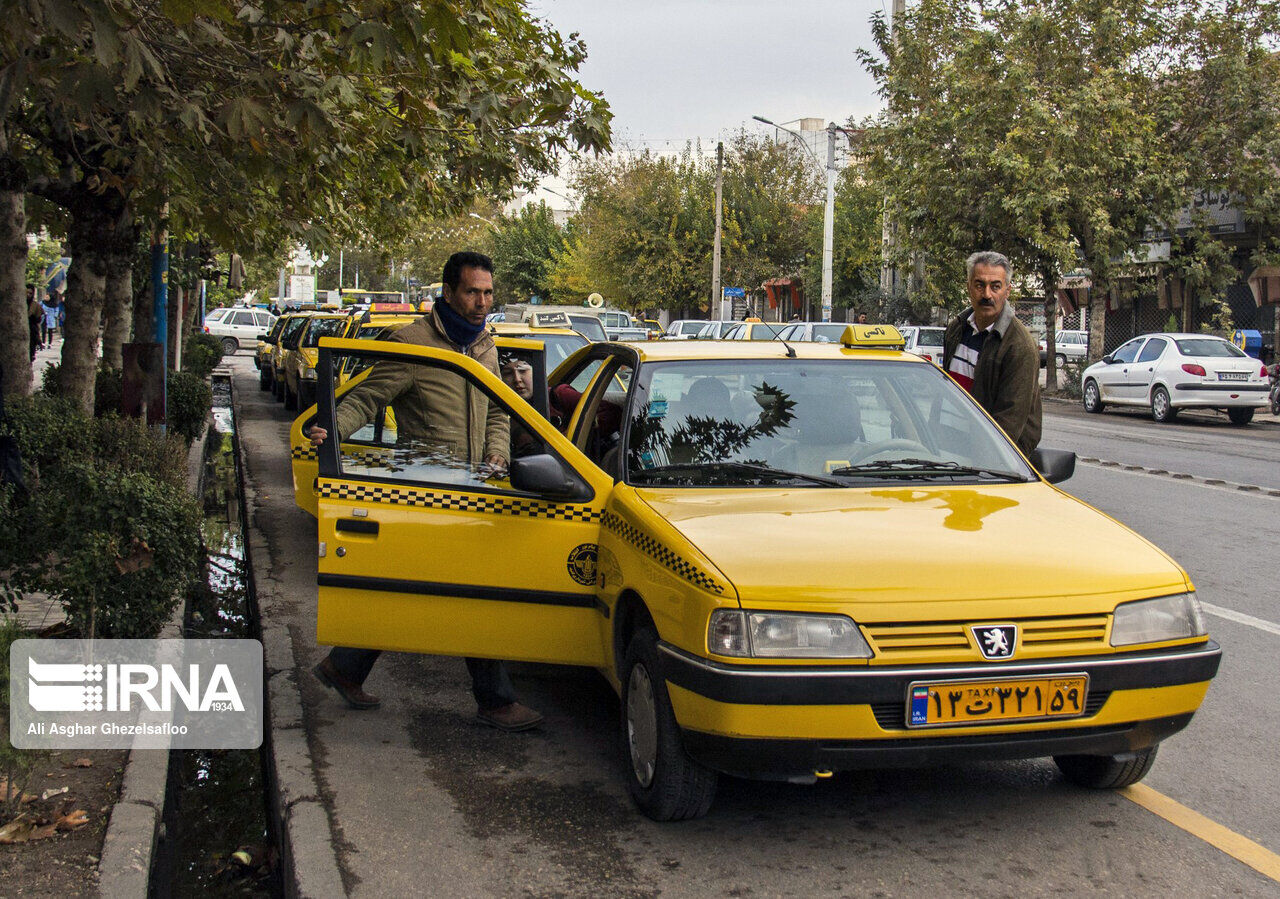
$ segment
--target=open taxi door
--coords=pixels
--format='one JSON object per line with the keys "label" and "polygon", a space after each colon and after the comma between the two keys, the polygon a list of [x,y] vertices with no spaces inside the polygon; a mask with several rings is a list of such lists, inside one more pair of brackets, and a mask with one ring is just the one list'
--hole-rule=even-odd
{"label": "open taxi door", "polygon": [[[435,427],[428,416],[401,404],[399,432],[377,434],[368,422],[340,440],[327,440],[316,449],[315,497],[318,534],[318,642],[327,644],[416,652],[604,667],[608,612],[597,589],[596,558],[602,512],[614,483],[535,408],[476,361],[454,352],[406,344],[329,339],[321,341],[318,424],[333,435],[336,409],[344,402],[364,411],[383,409],[384,398],[395,395],[392,405],[418,402],[433,395],[480,397],[490,405],[486,438],[510,441],[510,469],[499,472],[468,457],[469,439],[454,427]],[[370,363],[367,371],[335,402],[333,373],[349,355]]]}
{"label": "open taxi door", "polygon": [[[317,516],[316,481],[318,470],[318,456],[315,447],[306,435],[317,419],[318,402],[305,409],[293,422],[290,429],[291,469],[296,505],[313,516]],[[529,401],[542,416],[547,417],[547,381],[544,345],[539,341],[528,339],[494,337],[502,361],[519,360],[529,365],[532,382],[532,395]],[[332,378],[338,400],[365,378],[373,362],[372,358],[355,355],[341,355],[333,364]],[[365,445],[358,450],[371,454],[385,454],[383,447],[389,436],[391,444],[395,442],[396,424],[394,410],[387,406],[367,428]],[[391,323],[397,327],[412,320]],[[358,448],[351,446],[347,451],[356,452]]]}

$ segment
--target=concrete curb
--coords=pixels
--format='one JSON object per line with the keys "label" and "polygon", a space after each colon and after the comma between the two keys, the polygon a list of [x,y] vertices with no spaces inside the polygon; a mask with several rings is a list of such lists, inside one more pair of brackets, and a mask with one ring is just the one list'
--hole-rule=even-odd
{"label": "concrete curb", "polygon": [[[98,866],[98,895],[105,897],[148,896],[155,849],[162,835],[171,750],[152,748],[144,749],[132,748],[125,763],[120,799],[112,809]],[[213,419],[211,414],[206,423],[205,438],[192,444],[188,454],[188,490],[195,496],[199,491],[204,448]],[[159,635],[161,639],[181,639],[185,605],[185,596]]]}
{"label": "concrete curb", "polygon": [[[264,661],[267,717],[264,729],[270,813],[280,841],[283,888],[287,896],[327,898],[347,895],[342,880],[328,812],[322,803],[313,757],[305,728],[299,678],[307,676],[306,670],[298,667],[288,626],[271,615],[272,597],[260,594],[254,581],[255,555],[270,553],[249,513],[255,493],[244,477],[247,467],[242,442],[237,438],[236,447],[245,531],[245,556],[249,590],[257,599]],[[235,388],[233,380],[232,399],[235,406]]]}

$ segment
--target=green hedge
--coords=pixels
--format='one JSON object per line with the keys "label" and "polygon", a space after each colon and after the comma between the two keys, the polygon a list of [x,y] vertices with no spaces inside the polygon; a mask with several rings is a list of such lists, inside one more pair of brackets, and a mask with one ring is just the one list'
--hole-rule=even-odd
{"label": "green hedge", "polygon": [[198,573],[201,516],[197,502],[186,490],[184,435],[161,435],[132,420],[87,418],[65,399],[38,394],[9,403],[9,428],[22,451],[30,494],[24,501],[4,492],[0,499],[0,583],[22,592],[43,592],[63,603],[70,622],[84,635],[139,638],[155,636]]}

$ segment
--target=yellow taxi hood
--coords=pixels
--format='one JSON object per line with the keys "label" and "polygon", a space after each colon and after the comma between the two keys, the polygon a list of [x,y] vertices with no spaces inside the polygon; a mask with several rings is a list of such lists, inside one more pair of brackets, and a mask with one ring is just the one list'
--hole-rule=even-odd
{"label": "yellow taxi hood", "polygon": [[1164,553],[1125,526],[1052,487],[1038,483],[966,487],[910,487],[770,490],[764,489],[640,489],[636,494],[710,559],[733,583],[744,607],[844,610],[867,621],[897,619],[909,611],[933,620],[972,615],[1088,614],[1112,610],[1116,602],[1190,589],[1185,572]]}

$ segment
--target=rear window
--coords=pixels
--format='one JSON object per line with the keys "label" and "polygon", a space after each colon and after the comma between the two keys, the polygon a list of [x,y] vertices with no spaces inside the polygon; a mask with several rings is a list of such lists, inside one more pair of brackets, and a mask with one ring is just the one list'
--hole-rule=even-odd
{"label": "rear window", "polygon": [[316,347],[322,337],[342,336],[348,324],[348,318],[334,318],[332,319],[314,319],[303,340],[302,345],[308,347]]}
{"label": "rear window", "polygon": [[945,329],[938,327],[920,328],[917,342],[919,345],[936,346],[942,346],[945,332]]}
{"label": "rear window", "polygon": [[1221,339],[1205,337],[1206,338],[1186,338],[1174,340],[1181,355],[1195,357],[1242,357],[1246,355],[1242,350],[1233,344]]}

